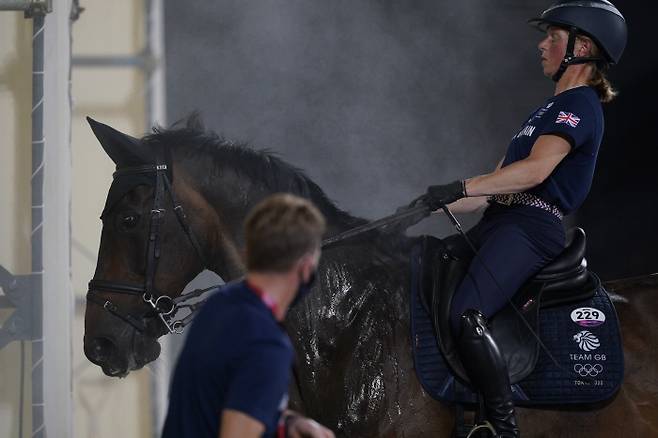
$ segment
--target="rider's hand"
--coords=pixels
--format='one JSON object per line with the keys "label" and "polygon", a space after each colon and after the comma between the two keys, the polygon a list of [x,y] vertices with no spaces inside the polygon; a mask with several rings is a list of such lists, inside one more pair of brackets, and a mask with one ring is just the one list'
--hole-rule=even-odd
{"label": "rider's hand", "polygon": [[433,211],[467,196],[465,189],[464,181],[455,181],[451,183],[442,185],[433,185],[428,187],[426,194],[422,196],[422,201]]}
{"label": "rider's hand", "polygon": [[287,438],[335,438],[334,433],[330,430],[312,419],[301,416],[295,416],[287,421]]}

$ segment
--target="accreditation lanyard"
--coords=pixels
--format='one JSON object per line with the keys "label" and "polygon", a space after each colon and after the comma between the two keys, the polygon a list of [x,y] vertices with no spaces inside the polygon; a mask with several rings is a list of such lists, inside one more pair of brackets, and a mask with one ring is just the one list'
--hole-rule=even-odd
{"label": "accreditation lanyard", "polygon": [[245,280],[247,286],[263,303],[270,311],[275,318],[276,319],[277,310],[277,306],[276,302],[272,298],[272,297],[262,290]]}

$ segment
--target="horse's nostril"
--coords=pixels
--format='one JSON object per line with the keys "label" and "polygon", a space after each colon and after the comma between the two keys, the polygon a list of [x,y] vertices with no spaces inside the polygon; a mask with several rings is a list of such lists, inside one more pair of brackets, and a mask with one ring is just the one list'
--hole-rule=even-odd
{"label": "horse's nostril", "polygon": [[106,338],[101,337],[99,338],[95,338],[91,340],[85,349],[86,354],[92,363],[100,364],[106,361],[110,358],[115,348],[115,346],[113,342]]}

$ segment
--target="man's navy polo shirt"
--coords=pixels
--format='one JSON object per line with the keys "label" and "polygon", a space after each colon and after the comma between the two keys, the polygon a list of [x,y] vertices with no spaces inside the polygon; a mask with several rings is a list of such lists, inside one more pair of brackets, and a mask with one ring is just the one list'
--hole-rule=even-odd
{"label": "man's navy polo shirt", "polygon": [[523,124],[518,132],[512,139],[503,162],[503,167],[527,157],[539,136],[549,134],[561,136],[571,144],[571,151],[562,160],[544,182],[527,191],[562,209],[562,213],[569,214],[580,206],[589,192],[593,178],[598,151],[601,143],[604,129],[604,122],[601,104],[596,93],[591,87],[581,86],[563,92],[547,100],[542,106],[535,110]]}
{"label": "man's navy polo shirt", "polygon": [[288,337],[263,301],[243,281],[226,286],[209,299],[195,318],[178,361],[171,383],[169,406],[163,432],[163,438],[214,438],[218,437],[222,410],[227,409],[239,411],[263,423],[266,428],[265,436],[274,436],[280,415],[287,405],[288,388],[293,357],[293,350]]}

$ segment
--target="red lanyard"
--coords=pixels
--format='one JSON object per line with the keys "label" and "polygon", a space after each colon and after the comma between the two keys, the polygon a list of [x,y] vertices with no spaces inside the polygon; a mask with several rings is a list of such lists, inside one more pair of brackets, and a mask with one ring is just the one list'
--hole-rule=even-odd
{"label": "red lanyard", "polygon": [[246,281],[247,286],[254,294],[258,296],[265,305],[271,312],[276,320],[277,309],[277,305],[275,301],[266,293],[259,288],[250,283]]}

